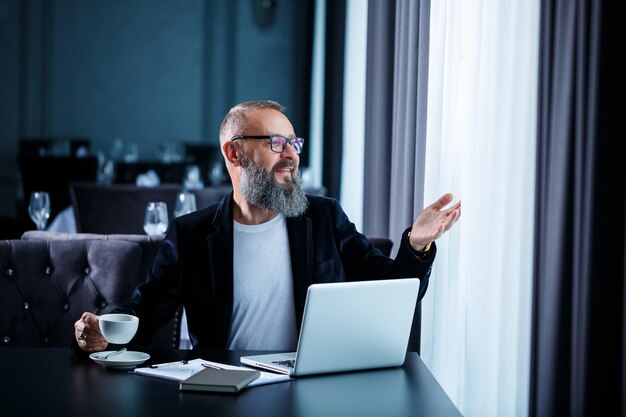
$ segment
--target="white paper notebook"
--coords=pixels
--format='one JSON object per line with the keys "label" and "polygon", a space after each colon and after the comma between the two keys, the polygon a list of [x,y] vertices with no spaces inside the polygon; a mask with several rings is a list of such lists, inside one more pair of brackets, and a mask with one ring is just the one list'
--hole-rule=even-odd
{"label": "white paper notebook", "polygon": [[[230,365],[206,360],[199,358],[183,363],[179,361],[166,364],[157,364],[158,368],[143,367],[134,369],[134,373],[140,375],[160,378],[179,382],[188,378],[207,367],[219,369],[234,370],[251,369],[247,367]],[[287,375],[283,375],[270,372],[266,372],[262,371],[260,377],[251,382],[248,387],[286,381],[292,379]]]}

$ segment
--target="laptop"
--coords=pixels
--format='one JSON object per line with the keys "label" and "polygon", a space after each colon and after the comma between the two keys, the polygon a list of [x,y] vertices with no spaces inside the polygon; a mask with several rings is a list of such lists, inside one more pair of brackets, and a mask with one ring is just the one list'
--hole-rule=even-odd
{"label": "laptop", "polygon": [[301,329],[296,352],[244,356],[240,358],[241,363],[247,365],[293,376],[298,376],[400,366],[404,363],[415,309],[420,282],[418,278],[397,279],[318,284],[311,285],[308,289]]}

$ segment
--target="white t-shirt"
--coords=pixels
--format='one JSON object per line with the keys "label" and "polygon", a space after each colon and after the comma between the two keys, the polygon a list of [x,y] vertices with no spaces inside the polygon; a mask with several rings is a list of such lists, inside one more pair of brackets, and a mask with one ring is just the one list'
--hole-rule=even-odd
{"label": "white t-shirt", "polygon": [[233,302],[232,323],[229,336],[228,349],[235,350],[276,350],[295,351],[297,341],[297,330],[295,315],[291,262],[286,221],[284,215],[280,214],[270,221],[257,225],[245,225],[234,222],[233,281]]}

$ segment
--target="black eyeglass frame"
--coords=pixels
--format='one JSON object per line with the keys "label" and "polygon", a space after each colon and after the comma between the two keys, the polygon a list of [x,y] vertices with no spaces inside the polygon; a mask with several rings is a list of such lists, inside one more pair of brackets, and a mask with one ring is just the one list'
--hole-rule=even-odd
{"label": "black eyeglass frame", "polygon": [[[265,139],[270,141],[270,150],[276,153],[283,153],[289,143],[292,145],[297,154],[301,153],[304,142],[304,138],[298,137],[288,138],[282,135],[276,135],[253,135],[249,136],[243,135],[237,135],[232,137],[230,141],[233,141],[241,139],[252,139],[261,140]],[[278,150],[274,150],[274,143],[272,139],[275,137],[279,137],[285,139],[284,145],[282,149]],[[299,140],[299,147],[295,146],[294,143],[295,140]]]}

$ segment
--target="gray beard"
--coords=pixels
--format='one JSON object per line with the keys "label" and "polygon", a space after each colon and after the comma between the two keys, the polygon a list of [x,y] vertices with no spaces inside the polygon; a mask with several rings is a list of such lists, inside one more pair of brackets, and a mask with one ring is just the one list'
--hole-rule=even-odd
{"label": "gray beard", "polygon": [[280,162],[268,172],[265,168],[252,162],[245,154],[241,162],[243,169],[240,185],[240,191],[246,200],[251,204],[255,206],[269,211],[281,213],[288,218],[293,217],[297,217],[305,213],[308,207],[309,203],[302,188],[302,182],[299,170],[294,169],[291,181],[283,185],[276,183],[274,179],[274,175],[278,169],[288,166],[294,166],[287,161]]}

